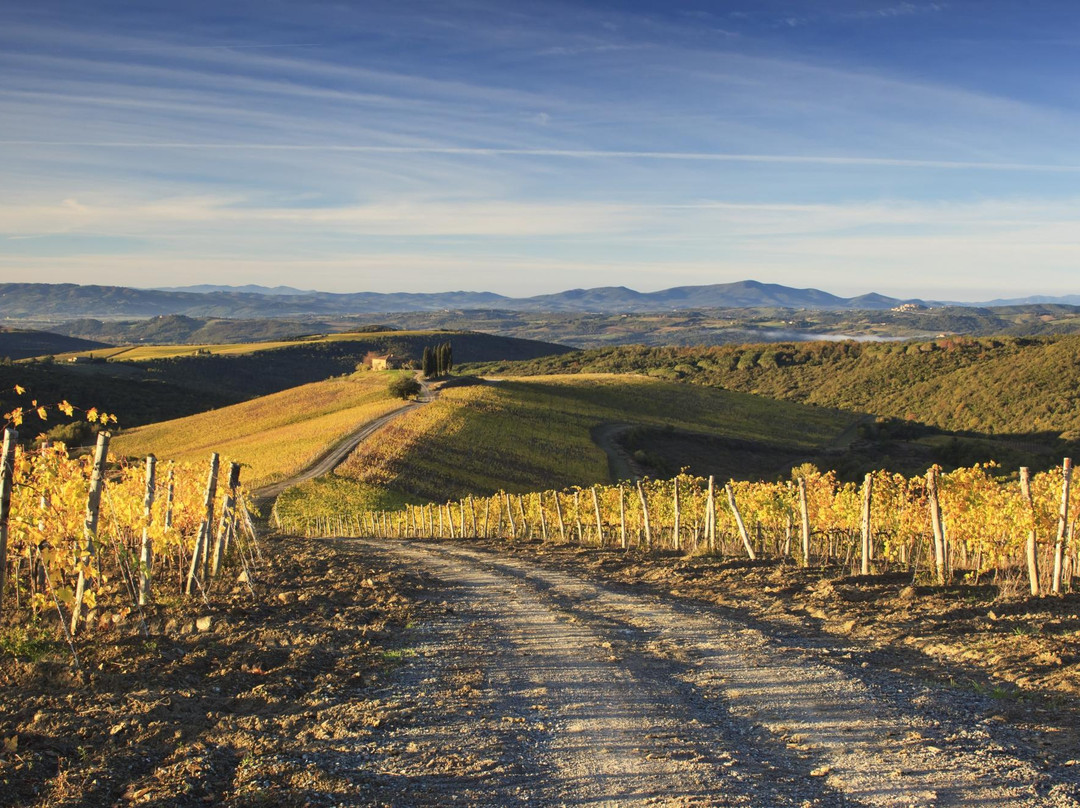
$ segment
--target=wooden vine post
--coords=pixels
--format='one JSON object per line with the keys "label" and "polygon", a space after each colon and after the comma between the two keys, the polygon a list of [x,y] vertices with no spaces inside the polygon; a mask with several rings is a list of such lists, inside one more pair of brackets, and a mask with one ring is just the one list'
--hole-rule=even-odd
{"label": "wooden vine post", "polygon": [[574,495],[575,507],[574,511],[575,515],[575,519],[577,539],[579,546],[583,544],[583,528],[581,518],[581,506],[580,489],[575,489]]}
{"label": "wooden vine post", "polygon": [[715,528],[716,522],[715,499],[715,478],[711,474],[708,479],[708,488],[706,504],[705,525],[705,530],[707,538],[707,545],[710,553],[715,553],[716,549],[716,541]]}
{"label": "wooden vine post", "polygon": [[527,520],[523,503],[524,495],[519,494],[517,498],[518,510],[521,528],[521,534],[523,539],[528,539],[530,535],[530,527]]}
{"label": "wooden vine post", "polygon": [[865,477],[863,487],[861,526],[861,575],[870,575],[873,550],[871,537],[872,531],[871,511],[873,487],[873,473],[868,473]]}
{"label": "wooden vine post", "polygon": [[628,546],[627,537],[625,511],[625,491],[621,483],[618,485],[619,493],[620,523],[620,548],[626,550]]}
{"label": "wooden vine post", "polygon": [[554,494],[557,518],[560,534],[560,539],[562,543],[566,544],[566,534],[565,523],[561,506],[560,496],[557,490]]}
{"label": "wooden vine post", "polygon": [[1069,501],[1072,471],[1072,458],[1064,458],[1062,469],[1063,477],[1061,502],[1057,535],[1054,551],[1051,594],[1059,595],[1062,591],[1063,563],[1064,559],[1064,547],[1069,525]]}
{"label": "wooden vine post", "polygon": [[804,478],[798,477],[798,491],[801,525],[802,567],[810,567],[810,525],[807,501],[806,482]]}
{"label": "wooden vine post", "polygon": [[217,578],[223,559],[229,548],[237,497],[239,486],[240,464],[236,462],[231,462],[229,472],[227,493],[223,506],[220,524],[214,550],[211,576]]}
{"label": "wooden vine post", "polygon": [[1036,520],[1030,484],[1030,467],[1020,467],[1020,483],[1022,495],[1026,508],[1029,524],[1029,528],[1026,543],[1026,558],[1030,592],[1032,596],[1038,596],[1040,592],[1040,583],[1038,566]]}
{"label": "wooden vine post", "polygon": [[509,493],[504,493],[504,501],[510,529],[510,539],[516,539],[516,527],[513,516],[510,497]]}
{"label": "wooden vine post", "polygon": [[96,555],[96,542],[101,496],[104,483],[108,449],[111,435],[104,431],[98,434],[87,502],[86,515],[84,523],[84,544],[80,553],[80,561],[70,628],[71,634],[75,635],[80,618],[85,594],[86,570],[91,558]]}
{"label": "wooden vine post", "polygon": [[2,601],[6,583],[7,549],[11,499],[14,483],[14,463],[18,432],[13,429],[4,429],[2,456],[0,454],[0,613],[2,613]]}
{"label": "wooden vine post", "polygon": [[170,530],[173,526],[173,515],[175,495],[175,469],[172,463],[170,463],[167,486],[166,506],[165,513],[164,526],[166,530]]}
{"label": "wooden vine post", "polygon": [[[213,521],[214,505],[220,461],[219,455],[215,452],[211,456],[207,485],[204,500],[204,515],[197,535],[188,576],[185,588],[185,594],[189,596],[193,594],[196,581],[199,575],[200,567],[206,568],[209,555],[208,547]],[[203,575],[205,579],[205,570]]]}
{"label": "wooden vine post", "polygon": [[647,550],[651,550],[652,544],[651,528],[649,514],[647,499],[642,485],[640,479],[636,485],[642,507],[643,517],[643,525],[645,544]]}
{"label": "wooden vine post", "polygon": [[591,490],[595,513],[597,533],[597,545],[602,547],[604,543],[603,538],[603,526],[598,496],[597,491],[597,487],[594,485]]}
{"label": "wooden vine post", "polygon": [[678,478],[673,478],[673,509],[674,513],[673,532],[673,549],[677,551],[681,550],[681,512],[680,507],[679,484]]}
{"label": "wooden vine post", "polygon": [[734,516],[745,549],[750,560],[756,560],[757,557],[751,542],[750,537],[736,502],[733,488],[730,483],[725,486],[725,490],[727,495],[729,506]]}
{"label": "wooden vine post", "polygon": [[936,466],[927,471],[927,495],[934,541],[935,566],[938,585],[944,585],[946,572],[945,553],[945,537],[938,493],[938,470]]}
{"label": "wooden vine post", "polygon": [[151,583],[151,567],[153,562],[152,545],[150,534],[156,490],[156,457],[151,453],[146,459],[146,473],[144,503],[144,523],[140,556],[139,597],[138,602],[140,606],[145,606],[149,602]]}
{"label": "wooden vine post", "polygon": [[537,507],[539,515],[541,530],[541,535],[542,541],[546,543],[548,540],[548,534],[546,518],[544,511],[543,498],[542,492],[537,492]]}

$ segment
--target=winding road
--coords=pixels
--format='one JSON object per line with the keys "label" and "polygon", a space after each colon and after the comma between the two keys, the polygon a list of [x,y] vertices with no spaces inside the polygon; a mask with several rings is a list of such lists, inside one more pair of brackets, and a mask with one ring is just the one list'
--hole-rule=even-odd
{"label": "winding road", "polygon": [[404,403],[397,409],[371,421],[366,422],[337,442],[321,454],[304,469],[285,479],[260,488],[251,493],[256,504],[260,507],[274,500],[288,488],[306,481],[330,473],[345,460],[358,445],[392,421],[410,411],[435,399],[438,394],[419,373],[416,378],[421,387],[421,395],[415,400]]}

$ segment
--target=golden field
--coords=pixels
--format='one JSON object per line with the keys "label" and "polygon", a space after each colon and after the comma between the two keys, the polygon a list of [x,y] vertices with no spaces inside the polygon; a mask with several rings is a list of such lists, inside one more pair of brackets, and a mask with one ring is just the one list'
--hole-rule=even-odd
{"label": "golden field", "polygon": [[333,444],[364,423],[402,406],[402,401],[389,395],[387,384],[392,374],[359,373],[352,376],[304,385],[250,401],[184,418],[144,426],[119,435],[112,444],[119,455],[138,456],[154,453],[160,458],[182,461],[201,461],[215,451],[225,459],[246,465],[242,477],[249,488],[275,481],[301,469]]}

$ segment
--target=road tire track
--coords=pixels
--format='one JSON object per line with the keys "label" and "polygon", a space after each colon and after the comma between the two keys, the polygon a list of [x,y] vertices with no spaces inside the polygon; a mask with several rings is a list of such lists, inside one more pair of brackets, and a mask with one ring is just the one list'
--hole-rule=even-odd
{"label": "road tire track", "polygon": [[[362,540],[368,552],[422,569],[457,592],[448,603],[460,635],[472,634],[468,653],[485,672],[491,709],[522,725],[532,743],[515,751],[523,769],[534,773],[528,789],[502,795],[505,804],[570,805],[987,806],[1076,806],[1080,788],[1049,772],[1007,733],[970,718],[962,723],[914,705],[910,682],[887,680],[884,689],[868,687],[862,677],[824,658],[805,640],[786,640],[728,618],[717,609],[689,607],[660,597],[619,590],[532,563],[456,545]],[[439,655],[416,662],[429,677]],[[469,716],[459,716],[461,738],[469,738]],[[413,731],[424,734],[422,719]]]}

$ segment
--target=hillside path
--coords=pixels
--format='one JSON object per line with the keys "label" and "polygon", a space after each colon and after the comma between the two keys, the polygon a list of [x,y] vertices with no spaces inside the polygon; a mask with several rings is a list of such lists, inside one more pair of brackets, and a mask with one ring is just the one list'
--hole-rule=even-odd
{"label": "hillside path", "polygon": [[288,478],[260,488],[252,492],[253,498],[257,504],[262,505],[272,501],[288,488],[306,481],[328,474],[344,462],[354,449],[362,442],[397,418],[414,409],[435,399],[438,394],[431,387],[428,381],[418,374],[416,378],[422,389],[420,397],[413,401],[404,403],[398,408],[380,417],[361,425],[334,444],[320,455],[305,468]]}
{"label": "hillside path", "polygon": [[405,646],[392,697],[410,705],[409,716],[386,731],[371,773],[391,790],[396,805],[811,806],[1078,806],[1080,771],[1052,767],[1039,755],[1038,732],[993,721],[991,699],[951,694],[898,671],[866,670],[832,640],[810,639],[748,624],[719,609],[586,579],[542,564],[449,543],[340,540],[343,552],[421,572],[440,583],[427,596],[445,608],[405,631]]}

